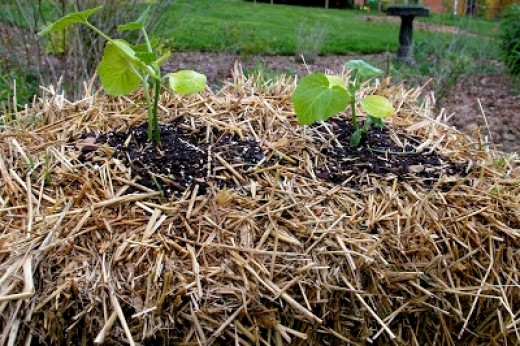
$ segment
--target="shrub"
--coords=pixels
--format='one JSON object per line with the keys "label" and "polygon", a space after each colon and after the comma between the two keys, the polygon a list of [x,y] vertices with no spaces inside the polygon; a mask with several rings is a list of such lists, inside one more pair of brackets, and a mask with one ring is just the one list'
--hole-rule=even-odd
{"label": "shrub", "polygon": [[437,102],[446,98],[453,90],[457,83],[468,75],[474,73],[492,73],[497,72],[497,66],[491,62],[499,59],[498,49],[496,41],[491,38],[474,38],[461,35],[445,36],[440,35],[418,40],[414,45],[414,53],[416,64],[411,66],[397,62],[393,66],[392,73],[397,80],[414,81],[422,85],[428,78],[433,78],[430,85],[434,90]]}
{"label": "shrub", "polygon": [[296,32],[295,41],[296,50],[295,54],[296,60],[300,62],[313,63],[321,52],[321,49],[326,37],[326,28],[319,23],[312,24],[306,21],[300,22],[300,24]]}
{"label": "shrub", "polygon": [[504,13],[500,28],[500,45],[502,58],[512,75],[516,76],[520,76],[520,4],[514,4]]}
{"label": "shrub", "polygon": [[[79,27],[56,32],[45,40],[39,40],[35,34],[50,22],[67,14],[102,5],[104,10],[92,17],[92,23],[103,31],[118,38],[133,40],[143,38],[137,33],[131,32],[117,33],[117,27],[128,18],[136,18],[146,5],[142,0],[49,0],[45,1],[23,0],[6,0],[0,2],[0,36],[2,43],[0,47],[0,56],[5,57],[1,62],[1,69],[8,72],[11,85],[13,79],[25,81],[37,75],[37,84],[41,85],[58,84],[61,80],[61,87],[69,97],[81,97],[84,92],[84,81],[88,81],[94,74],[96,68],[103,55],[104,40],[87,28]],[[159,1],[152,14],[147,29],[151,32],[160,35],[160,25],[164,24],[162,17],[175,0]],[[22,98],[23,95],[17,95],[20,104],[30,102],[33,96],[28,94],[26,98]],[[17,94],[21,91],[20,84],[17,84]]]}

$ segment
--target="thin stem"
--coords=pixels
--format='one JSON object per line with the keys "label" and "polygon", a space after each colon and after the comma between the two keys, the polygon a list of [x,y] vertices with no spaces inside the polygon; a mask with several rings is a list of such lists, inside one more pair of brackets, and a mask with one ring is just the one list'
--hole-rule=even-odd
{"label": "thin stem", "polygon": [[87,22],[84,23],[85,25],[94,31],[108,42],[113,43],[114,43],[114,40],[112,39],[96,27],[87,21]]}
{"label": "thin stem", "polygon": [[160,131],[157,114],[158,102],[159,102],[160,94],[161,84],[160,80],[155,80],[155,95],[152,113],[153,117],[153,123],[155,134],[155,141],[158,146],[160,143]]}
{"label": "thin stem", "polygon": [[353,82],[351,82],[349,86],[349,90],[351,94],[351,99],[350,103],[352,115],[352,120],[354,131],[357,131],[359,128],[357,120],[356,111],[356,92],[358,91],[359,87],[359,76],[356,70],[355,71],[354,69],[353,74],[351,81],[353,78]]}
{"label": "thin stem", "polygon": [[355,97],[353,97],[350,103],[352,115],[352,120],[354,131],[357,131],[359,128],[357,120],[356,111],[356,102]]}
{"label": "thin stem", "polygon": [[145,40],[147,47],[147,48],[149,52],[153,52],[152,48],[151,43],[148,36],[146,31],[145,28],[140,29],[142,30],[143,36]]}
{"label": "thin stem", "polygon": [[147,79],[145,79],[143,83],[143,87],[146,100],[147,104],[148,122],[148,140],[152,142],[153,136],[154,127],[153,124],[153,120],[154,118],[152,110],[152,103],[149,88]]}

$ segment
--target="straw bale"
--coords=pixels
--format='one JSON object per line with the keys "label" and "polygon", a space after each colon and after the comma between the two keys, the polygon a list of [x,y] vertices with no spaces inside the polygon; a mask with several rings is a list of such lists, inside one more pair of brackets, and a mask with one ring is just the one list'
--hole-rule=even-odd
{"label": "straw bale", "polygon": [[[202,195],[195,184],[181,195],[164,198],[159,192],[141,185],[122,162],[112,158],[110,147],[99,148],[95,160],[79,162],[76,146],[82,133],[120,131],[145,121],[146,113],[141,95],[111,99],[96,93],[73,103],[49,87],[33,106],[16,114],[1,115],[0,150],[0,345],[34,344],[229,345],[363,345],[367,343],[406,345],[518,344],[520,340],[520,179],[517,156],[493,151],[481,136],[470,138],[445,125],[446,113],[433,114],[430,105],[417,103],[421,90],[404,90],[402,86],[391,86],[387,80],[362,90],[363,95],[376,92],[390,97],[398,112],[388,123],[396,144],[406,135],[417,140],[417,152],[434,152],[465,168],[465,175],[444,174],[427,186],[414,174],[403,180],[391,175],[359,174],[338,185],[316,177],[316,166],[331,164],[321,151],[338,140],[324,134],[328,125],[298,127],[289,98],[295,83],[288,79],[260,84],[239,74],[219,91],[189,97],[161,96],[161,120],[167,124],[183,117],[194,127],[203,126],[259,142],[266,158],[259,164],[244,168],[218,154],[211,156],[209,188]],[[218,184],[218,176],[234,183]]]}

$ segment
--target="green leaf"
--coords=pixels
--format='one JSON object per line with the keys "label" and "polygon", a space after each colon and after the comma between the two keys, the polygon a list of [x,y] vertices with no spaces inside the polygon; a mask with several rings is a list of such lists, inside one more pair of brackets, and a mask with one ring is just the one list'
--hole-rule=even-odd
{"label": "green leaf", "polygon": [[331,75],[325,75],[325,76],[327,79],[329,84],[329,88],[331,88],[335,86],[338,86],[343,88],[346,89],[344,80],[340,77]]}
{"label": "green leaf", "polygon": [[134,21],[126,24],[120,25],[117,28],[118,31],[124,31],[139,30],[143,28],[145,26],[141,23],[139,23]]}
{"label": "green leaf", "polygon": [[93,14],[99,11],[103,7],[101,6],[95,8],[84,10],[86,11],[72,13],[65,16],[49,25],[37,34],[39,37],[44,36],[54,31],[66,29],[69,26],[79,23],[83,23],[84,24],[88,22],[88,17]]}
{"label": "green leaf", "polygon": [[148,6],[146,10],[141,14],[137,20],[126,24],[120,25],[118,26],[117,30],[119,31],[123,31],[140,30],[144,28],[145,28],[146,23],[148,20],[151,13],[151,6]]}
{"label": "green leaf", "polygon": [[373,119],[378,119],[371,116],[368,116],[365,120],[363,125],[363,129],[366,133],[369,130],[373,123]]}
{"label": "green leaf", "polygon": [[133,61],[137,61],[136,53],[126,41],[121,39],[117,39],[110,42],[118,48],[123,52],[125,56]]}
{"label": "green leaf", "polygon": [[369,116],[368,118],[371,120],[371,124],[375,125],[381,128],[384,126],[383,120],[380,118],[374,117],[370,115]]}
{"label": "green leaf", "polygon": [[383,73],[383,71],[369,64],[362,60],[351,60],[346,63],[346,68],[352,70],[356,71],[357,74],[363,79],[369,79],[377,76]]}
{"label": "green leaf", "polygon": [[[116,96],[125,95],[130,93],[138,88],[141,81],[141,79],[133,63],[122,50],[124,40],[116,44],[108,43],[105,48],[104,55],[98,67],[98,72],[100,76],[103,87],[105,91],[108,95]],[[127,48],[132,52],[130,47]]]}
{"label": "green leaf", "polygon": [[67,29],[63,29],[61,30],[53,31],[49,36],[48,42],[45,47],[45,53],[50,54],[57,55],[61,55],[67,52],[68,48]]}
{"label": "green leaf", "polygon": [[204,90],[206,85],[207,79],[205,75],[196,72],[191,70],[182,70],[177,72],[168,74],[166,76],[169,80],[169,86],[172,92],[183,95],[196,93]]}
{"label": "green leaf", "polygon": [[[129,46],[136,52],[148,52],[148,45],[145,43],[140,43],[142,44],[134,45],[130,44]],[[150,42],[152,48],[156,47],[159,44],[160,40],[161,39],[153,38],[155,39],[151,39]]]}
{"label": "green leaf", "polygon": [[138,59],[142,61],[146,64],[149,65],[157,59],[157,54],[154,52],[136,52],[135,55]]}
{"label": "green leaf", "polygon": [[351,136],[350,141],[350,146],[353,147],[358,147],[360,143],[362,136],[364,132],[363,129],[359,129],[355,131],[354,132]]}
{"label": "green leaf", "polygon": [[394,109],[390,101],[385,97],[377,95],[371,95],[363,98],[360,103],[364,111],[370,115],[377,118],[385,118],[389,117],[394,114]]}
{"label": "green leaf", "polygon": [[171,52],[168,50],[162,55],[157,59],[156,63],[158,67],[162,66],[163,64],[169,60]]}
{"label": "green leaf", "polygon": [[313,73],[301,79],[292,96],[292,99],[297,117],[300,124],[307,125],[311,124],[317,121],[325,120],[337,113],[343,111],[346,107],[350,99],[350,95],[344,86],[337,85],[338,80],[329,78],[323,74],[319,73]]}

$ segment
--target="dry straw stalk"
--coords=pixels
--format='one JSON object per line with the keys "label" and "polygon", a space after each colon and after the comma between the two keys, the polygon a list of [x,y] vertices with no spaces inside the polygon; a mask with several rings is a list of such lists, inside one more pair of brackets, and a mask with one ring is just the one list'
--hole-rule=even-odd
{"label": "dry straw stalk", "polygon": [[497,153],[444,125],[442,115],[434,119],[429,108],[416,106],[420,91],[382,85],[375,87],[400,107],[391,125],[398,143],[405,132],[420,139],[419,152],[435,151],[457,163],[472,167],[466,177],[443,176],[428,187],[418,178],[361,174],[338,186],[315,176],[315,165],[328,163],[320,150],[333,142],[315,128],[296,127],[289,96],[295,84],[286,80],[260,85],[239,75],[219,92],[183,99],[163,94],[163,122],[186,117],[195,128],[203,126],[259,141],[268,160],[276,159],[277,164],[241,167],[215,155],[207,174],[230,182],[225,188],[213,183],[203,196],[192,190],[179,197],[163,200],[159,193],[139,184],[124,165],[101,148],[96,162],[78,162],[75,143],[82,133],[125,129],[146,119],[141,97],[113,99],[94,94],[72,103],[51,89],[36,103],[0,127],[0,346],[45,342],[53,344],[145,344],[200,345],[219,344],[255,345],[386,344],[407,345],[518,344],[520,340],[520,225],[518,157],[510,156],[497,163]]}

